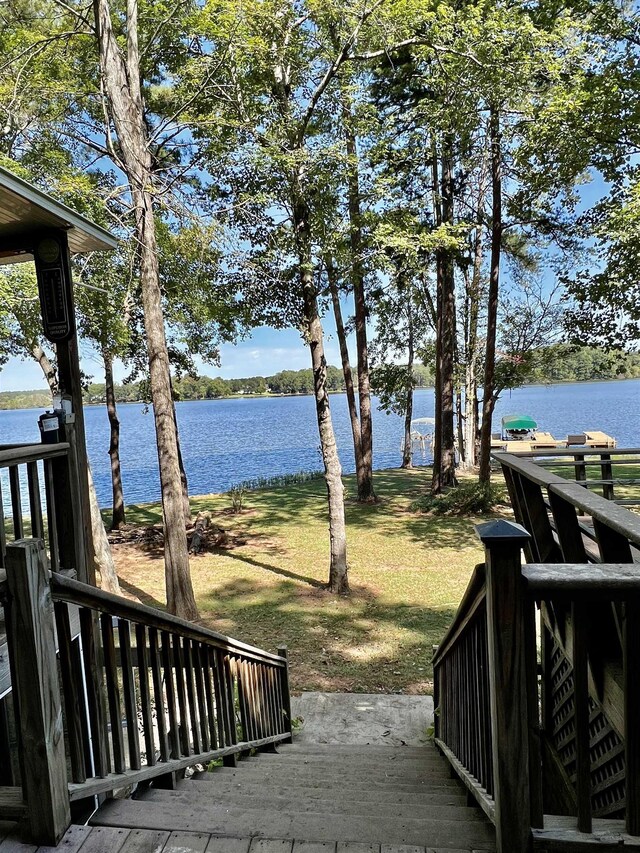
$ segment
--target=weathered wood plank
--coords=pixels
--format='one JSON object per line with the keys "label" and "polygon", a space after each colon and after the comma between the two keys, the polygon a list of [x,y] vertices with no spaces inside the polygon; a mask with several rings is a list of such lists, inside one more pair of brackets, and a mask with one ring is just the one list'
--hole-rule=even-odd
{"label": "weathered wood plank", "polygon": [[83,853],[120,853],[130,833],[130,829],[118,827],[105,827],[99,826],[93,828],[81,849]]}
{"label": "weathered wood plank", "polygon": [[592,828],[591,783],[589,713],[588,655],[588,634],[589,628],[586,609],[583,604],[574,602],[572,606],[573,640],[573,649],[572,660],[574,683],[573,693],[574,697],[575,742],[576,756],[576,789],[578,812],[578,829],[584,833],[590,833]]}
{"label": "weathered wood plank", "polygon": [[125,841],[121,849],[121,853],[161,853],[169,838],[170,833],[166,831],[143,829],[132,829]]}
{"label": "weathered wood plank", "polygon": [[275,839],[257,838],[253,837],[249,847],[249,853],[291,853],[293,845],[293,841],[284,839]]}
{"label": "weathered wood plank", "polygon": [[640,565],[633,563],[617,563],[585,564],[564,563],[560,564],[527,564],[522,567],[522,574],[531,592],[540,597],[552,598],[563,595],[574,596],[584,598],[593,597],[601,601],[605,592],[610,599],[621,599],[640,590]]}
{"label": "weathered wood plank", "polygon": [[212,836],[206,849],[206,853],[248,853],[251,838],[229,837],[220,837]]}
{"label": "weathered wood plank", "polygon": [[26,805],[24,801],[22,788],[15,786],[2,786],[0,789],[0,821],[23,818],[26,813]]}
{"label": "weathered wood plank", "polygon": [[640,718],[640,680],[639,676],[640,666],[640,597],[636,596],[625,603],[623,638],[623,649],[625,742],[626,825],[627,832],[631,835],[640,835],[640,734],[638,722]]}
{"label": "weathered wood plank", "polygon": [[94,831],[90,826],[73,824],[72,823],[57,847],[43,846],[38,847],[38,853],[77,853],[85,842],[90,834]]}
{"label": "weathered wood plank", "polygon": [[205,853],[210,837],[209,833],[200,833],[184,831],[172,831],[161,853]]}
{"label": "weathered wood plank", "polygon": [[28,809],[31,837],[38,843],[56,844],[70,825],[70,814],[64,741],[62,705],[58,682],[53,601],[50,594],[46,556],[42,540],[21,540],[8,546],[6,560],[7,580],[11,601],[8,629],[12,638],[12,655],[11,668],[13,689],[19,709],[20,733],[22,748],[23,788]]}
{"label": "weathered wood plank", "polygon": [[140,769],[141,763],[138,730],[137,707],[130,629],[130,624],[127,620],[119,619],[118,624],[118,631],[121,661],[121,675],[123,687],[125,716],[126,720],[129,757],[129,766],[133,769]]}
{"label": "weathered wood plank", "polygon": [[114,771],[121,774],[126,768],[124,753],[124,742],[122,728],[122,715],[118,677],[112,616],[107,613],[102,613],[100,618],[102,635],[102,649],[104,657],[107,697],[111,727],[111,744],[113,752]]}
{"label": "weathered wood plank", "polygon": [[75,682],[71,632],[68,609],[67,605],[57,601],[54,606],[58,643],[62,685],[66,715],[67,738],[71,768],[72,782],[84,782],[87,776],[85,768],[83,734],[81,716],[86,713],[82,695]]}

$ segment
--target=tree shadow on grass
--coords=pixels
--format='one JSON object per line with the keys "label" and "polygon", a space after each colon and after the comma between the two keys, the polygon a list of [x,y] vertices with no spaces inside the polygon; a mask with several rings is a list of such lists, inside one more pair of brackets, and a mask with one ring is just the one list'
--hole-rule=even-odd
{"label": "tree shadow on grass", "polygon": [[402,603],[389,603],[372,594],[365,598],[339,599],[318,588],[302,593],[299,583],[286,579],[262,587],[246,577],[228,582],[212,590],[208,599],[201,601],[202,621],[210,627],[266,649],[274,649],[283,642],[289,647],[292,685],[294,690],[332,690],[362,692],[430,692],[432,675],[432,647],[439,642],[454,616],[453,607],[431,608]]}
{"label": "tree shadow on grass", "polygon": [[312,577],[298,574],[274,565],[259,561],[240,552],[234,552],[227,550],[220,550],[216,552],[221,556],[227,557],[267,571],[271,573],[304,583],[317,588],[324,588],[325,584]]}

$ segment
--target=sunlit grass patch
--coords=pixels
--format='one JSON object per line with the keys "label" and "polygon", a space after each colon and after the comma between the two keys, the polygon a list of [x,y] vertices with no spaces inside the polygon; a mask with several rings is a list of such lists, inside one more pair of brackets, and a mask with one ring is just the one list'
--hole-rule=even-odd
{"label": "sunlit grass patch", "polygon": [[[215,495],[193,498],[193,511],[210,511],[214,522],[235,537],[242,535],[247,544],[203,553],[191,559],[192,580],[203,624],[273,651],[282,642],[290,648],[292,689],[349,690],[365,692],[430,691],[432,646],[440,640],[451,620],[475,564],[483,558],[473,525],[485,518],[437,517],[411,511],[411,504],[429,489],[429,469],[377,471],[375,481],[379,503],[360,505],[350,498],[346,504],[349,571],[352,595],[337,598],[324,589],[328,576],[328,528],[325,487],[322,479],[247,492],[242,513],[232,514],[229,496]],[[147,603],[163,604],[164,561],[130,545],[116,545],[114,551],[124,589]],[[149,524],[161,521],[158,506],[129,507],[128,521]],[[345,477],[346,494],[355,493],[354,477]]]}

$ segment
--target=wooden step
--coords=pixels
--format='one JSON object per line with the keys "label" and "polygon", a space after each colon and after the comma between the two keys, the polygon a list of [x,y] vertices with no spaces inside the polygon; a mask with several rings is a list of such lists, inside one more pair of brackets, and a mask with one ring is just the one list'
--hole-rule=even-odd
{"label": "wooden step", "polygon": [[[357,785],[349,794],[361,802],[379,802],[409,804],[466,804],[467,800],[466,794],[460,786],[452,781],[446,785],[440,785],[427,788],[421,787],[416,790],[398,790],[397,786],[392,785],[388,786],[384,785],[365,787]],[[189,789],[192,784],[196,782],[206,788],[211,782],[211,796],[220,798],[241,793],[250,796],[258,796],[265,793],[264,783],[247,782],[242,784],[235,780],[226,781],[222,774],[213,774],[213,779],[209,778],[212,774],[205,773],[196,778],[178,781],[177,790]],[[287,786],[273,781],[268,790],[271,795],[282,797],[289,796],[293,802],[298,798],[303,800],[336,798],[341,800],[345,795],[345,788],[335,791],[322,786]]]}
{"label": "wooden step", "polygon": [[217,786],[218,784],[235,785],[239,788],[243,788],[247,785],[259,786],[263,791],[266,786],[287,788],[295,794],[295,790],[312,789],[325,791],[334,789],[348,793],[355,791],[390,792],[413,794],[460,792],[461,788],[459,781],[448,776],[435,776],[427,781],[405,781],[400,778],[390,778],[384,779],[367,777],[345,778],[341,779],[331,776],[308,775],[302,778],[290,775],[286,777],[279,774],[253,776],[226,768],[196,774],[191,778],[201,784]]}
{"label": "wooden step", "polygon": [[318,813],[363,816],[385,816],[396,819],[411,818],[426,820],[483,820],[484,816],[479,809],[467,808],[466,803],[456,804],[397,803],[361,801],[354,797],[342,797],[341,801],[335,799],[304,799],[298,796],[276,796],[266,787],[260,795],[249,795],[239,792],[221,796],[216,789],[207,790],[193,782],[191,786],[186,786],[174,791],[151,789],[139,798],[142,802],[175,802],[182,803],[184,807],[200,805],[202,809],[226,805],[230,808],[260,809],[274,811],[286,811],[294,806],[296,813]]}
{"label": "wooden step", "polygon": [[405,818],[400,819],[383,816],[350,816],[342,814],[299,813],[295,811],[295,804],[290,805],[292,810],[279,811],[211,806],[204,809],[200,804],[186,803],[179,799],[156,801],[110,800],[92,818],[92,825],[124,827],[159,830],[186,830],[223,836],[232,835],[240,837],[253,836],[268,838],[294,839],[317,842],[327,841],[357,842],[367,844],[414,845],[432,847],[452,847],[453,841],[459,849],[490,850],[495,846],[493,828],[484,820],[472,819],[448,820]]}
{"label": "wooden step", "polygon": [[368,755],[383,758],[389,758],[392,753],[412,758],[419,758],[430,755],[439,756],[438,752],[431,743],[422,747],[400,746],[393,744],[381,746],[377,745],[328,744],[305,742],[301,743],[295,741],[290,744],[278,744],[277,749],[278,754],[320,754],[343,755]]}
{"label": "wooden step", "polygon": [[283,779],[301,781],[305,779],[314,780],[319,779],[325,782],[340,784],[346,781],[376,780],[388,782],[394,780],[405,783],[420,784],[450,778],[450,773],[446,766],[439,765],[417,769],[413,768],[407,769],[393,765],[350,765],[334,767],[330,765],[320,766],[288,764],[281,762],[266,763],[259,760],[239,762],[237,768],[214,769],[210,775],[214,776],[219,773],[227,775],[231,772],[240,779],[249,778],[270,780]]}
{"label": "wooden step", "polygon": [[408,757],[390,750],[386,757],[369,755],[318,753],[267,753],[259,754],[247,760],[251,763],[289,765],[312,766],[320,766],[371,768],[381,767],[390,768],[400,767],[409,770],[418,770],[424,768],[448,770],[448,762],[435,752],[427,752],[421,757]]}

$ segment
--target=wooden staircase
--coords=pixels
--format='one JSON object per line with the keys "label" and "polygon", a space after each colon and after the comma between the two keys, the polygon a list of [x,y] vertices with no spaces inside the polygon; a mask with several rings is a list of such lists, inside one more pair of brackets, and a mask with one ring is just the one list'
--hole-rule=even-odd
{"label": "wooden staircase", "polygon": [[468,805],[466,793],[457,780],[452,779],[448,764],[432,746],[420,748],[305,744],[278,745],[276,753],[262,753],[240,760],[236,768],[219,767],[210,772],[202,772],[179,782],[174,791],[151,787],[135,794],[133,799],[116,799],[106,802],[90,821],[94,826],[126,828],[178,834],[191,833],[213,837],[211,849],[226,853],[246,853],[253,838],[252,851],[267,853],[259,839],[279,839],[270,853],[291,851],[292,841],[313,853],[330,853],[337,845],[371,853],[404,853],[423,853],[427,851],[495,851],[495,830],[478,807]]}

